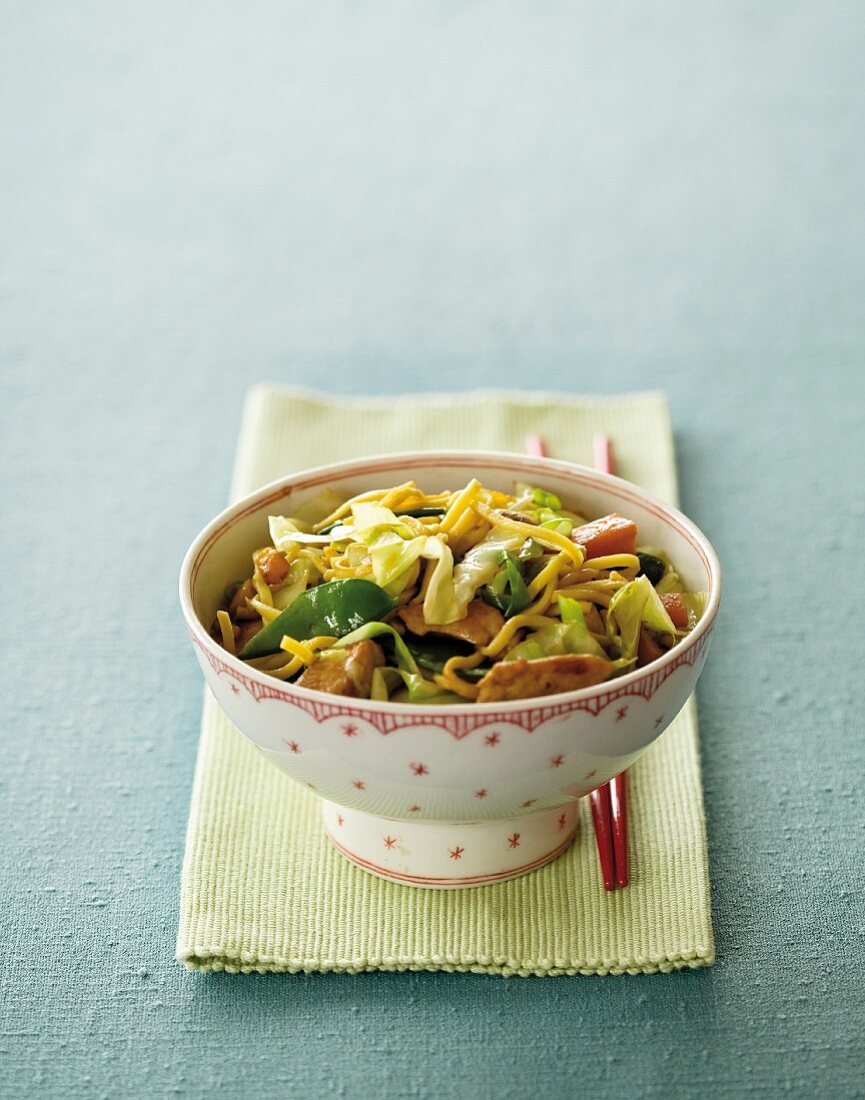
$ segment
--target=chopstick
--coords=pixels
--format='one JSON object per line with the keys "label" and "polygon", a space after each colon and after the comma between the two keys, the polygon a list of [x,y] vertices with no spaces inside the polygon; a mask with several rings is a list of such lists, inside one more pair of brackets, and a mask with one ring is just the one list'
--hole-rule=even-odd
{"label": "chopstick", "polygon": [[[606,890],[611,891],[628,885],[627,774],[622,772],[607,783],[590,793],[590,802],[603,881]],[[599,434],[593,438],[593,461],[596,468],[605,473],[615,473],[615,459],[612,441],[608,436]],[[533,434],[526,437],[525,448],[527,453],[540,457],[547,457],[548,451],[544,440],[541,436]]]}
{"label": "chopstick", "polygon": [[[626,887],[629,881],[627,811],[627,774],[623,771],[609,782],[610,817],[614,856],[616,886]],[[615,456],[612,440],[604,434],[597,434],[593,440],[593,455],[595,468],[610,475],[615,473]],[[605,878],[606,889],[614,889],[615,885],[608,885]]]}

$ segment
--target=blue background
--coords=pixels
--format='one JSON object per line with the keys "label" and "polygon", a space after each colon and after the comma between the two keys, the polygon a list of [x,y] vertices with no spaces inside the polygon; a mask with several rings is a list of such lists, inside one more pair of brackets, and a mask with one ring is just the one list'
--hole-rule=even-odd
{"label": "blue background", "polygon": [[[606,1096],[862,1095],[865,964],[861,578],[865,297],[865,8],[853,1],[532,3],[98,3],[3,3],[0,42],[0,307],[3,643],[2,679],[0,1089],[12,1095]],[[244,390],[262,378],[352,394],[528,385],[585,393],[664,388],[675,419],[683,504],[715,542],[728,572],[724,616],[699,695],[719,963],[712,971],[640,978],[500,980],[467,975],[240,977],[188,975],[173,960],[181,855],[197,738],[202,683],[180,621],[174,585],[183,550],[202,524],[224,505]]]}

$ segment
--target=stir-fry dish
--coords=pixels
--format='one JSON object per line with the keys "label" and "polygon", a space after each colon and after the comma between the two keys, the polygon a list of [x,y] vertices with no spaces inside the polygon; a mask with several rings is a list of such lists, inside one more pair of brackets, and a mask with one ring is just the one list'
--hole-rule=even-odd
{"label": "stir-fry dish", "polygon": [[705,594],[685,592],[674,566],[660,549],[638,546],[637,523],[615,512],[589,521],[542,488],[516,484],[512,494],[491,490],[473,478],[462,490],[428,494],[411,481],[391,488],[366,492],[338,504],[332,492],[306,504],[295,516],[269,516],[270,544],[253,552],[251,575],[230,586],[211,630],[224,648],[258,670],[316,691],[386,701],[431,704],[515,700],[590,687],[657,659],[694,627],[704,609]]}

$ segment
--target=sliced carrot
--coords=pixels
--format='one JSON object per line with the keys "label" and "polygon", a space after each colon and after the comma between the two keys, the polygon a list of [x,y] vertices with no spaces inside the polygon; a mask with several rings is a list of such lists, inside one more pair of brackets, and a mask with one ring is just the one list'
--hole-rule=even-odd
{"label": "sliced carrot", "polygon": [[612,513],[575,529],[571,535],[572,541],[584,547],[586,559],[621,553],[633,554],[636,552],[637,524],[616,513]]}
{"label": "sliced carrot", "polygon": [[661,600],[674,625],[678,629],[686,629],[688,625],[688,614],[687,609],[681,594],[675,593],[669,593],[661,595]]}
{"label": "sliced carrot", "polygon": [[640,634],[638,646],[638,656],[637,667],[644,667],[663,655],[665,651],[661,648],[648,630],[642,626]]}

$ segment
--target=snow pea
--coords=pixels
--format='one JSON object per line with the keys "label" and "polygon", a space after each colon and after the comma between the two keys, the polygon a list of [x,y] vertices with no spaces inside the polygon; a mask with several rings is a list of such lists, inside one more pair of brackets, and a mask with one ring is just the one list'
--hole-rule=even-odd
{"label": "snow pea", "polygon": [[351,578],[321,584],[302,593],[278,616],[253,636],[240,653],[240,658],[247,659],[277,652],[284,635],[301,640],[323,635],[341,637],[369,622],[380,619],[397,605],[397,601],[376,584],[367,580]]}
{"label": "snow pea", "polygon": [[498,610],[508,619],[521,612],[532,602],[517,560],[504,550],[500,559],[504,567],[489,584],[484,587],[481,594],[484,600]]}

